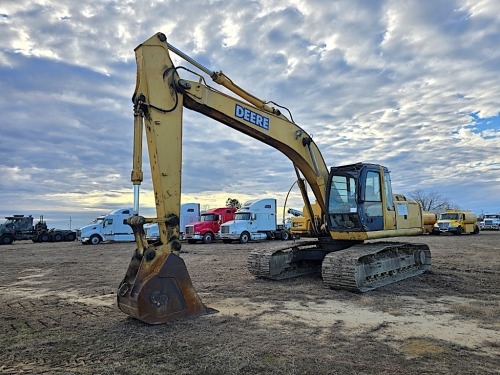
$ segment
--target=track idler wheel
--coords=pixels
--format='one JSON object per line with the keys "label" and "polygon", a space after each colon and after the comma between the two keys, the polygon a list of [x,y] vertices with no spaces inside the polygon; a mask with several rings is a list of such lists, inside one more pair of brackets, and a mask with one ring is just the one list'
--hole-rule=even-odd
{"label": "track idler wheel", "polygon": [[207,313],[207,309],[203,304],[195,290],[184,262],[181,258],[173,253],[166,253],[156,256],[156,250],[149,248],[142,257],[137,255],[133,257],[126,275],[119,288],[117,297],[120,310],[126,314],[149,324],[160,324],[171,320],[197,316]]}

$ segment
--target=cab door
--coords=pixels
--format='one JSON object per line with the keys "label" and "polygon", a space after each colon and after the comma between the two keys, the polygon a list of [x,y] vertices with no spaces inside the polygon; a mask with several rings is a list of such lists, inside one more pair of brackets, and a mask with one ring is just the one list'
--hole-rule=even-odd
{"label": "cab door", "polygon": [[380,171],[375,169],[374,170],[368,169],[362,178],[361,192],[360,217],[362,223],[366,230],[371,231],[384,230],[384,214],[382,196],[382,177]]}
{"label": "cab door", "polygon": [[393,195],[392,190],[391,180],[389,172],[386,168],[380,168],[383,176],[383,196],[384,218],[384,229],[389,230],[395,230],[397,227],[397,213],[395,207]]}
{"label": "cab door", "polygon": [[[262,225],[262,221],[263,217],[259,218],[258,217],[256,213],[251,213],[250,215],[250,219],[248,222],[248,230],[253,233],[253,232],[257,232],[262,229],[261,227]],[[259,215],[262,216],[262,214]]]}
{"label": "cab door", "polygon": [[106,218],[103,222],[103,240],[105,241],[109,241],[113,240],[114,234],[114,220],[111,218]]}

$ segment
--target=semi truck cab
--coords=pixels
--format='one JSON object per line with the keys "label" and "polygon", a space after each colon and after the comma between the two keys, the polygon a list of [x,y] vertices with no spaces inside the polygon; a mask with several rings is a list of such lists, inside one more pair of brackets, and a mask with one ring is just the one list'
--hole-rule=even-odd
{"label": "semi truck cab", "polygon": [[234,215],[236,211],[236,207],[224,207],[220,208],[210,209],[201,214],[199,221],[191,223],[185,226],[185,239],[187,239],[188,243],[194,243],[201,241],[206,244],[213,242],[216,239],[220,238],[219,231],[220,229],[220,225],[234,219]]}
{"label": "semi truck cab", "polygon": [[112,211],[106,215],[100,216],[95,219],[93,223],[83,227],[77,231],[77,239],[84,244],[89,244],[96,245],[102,242],[130,242],[135,240],[135,238],[131,227],[127,223],[128,218],[137,214],[133,208],[125,208]]}

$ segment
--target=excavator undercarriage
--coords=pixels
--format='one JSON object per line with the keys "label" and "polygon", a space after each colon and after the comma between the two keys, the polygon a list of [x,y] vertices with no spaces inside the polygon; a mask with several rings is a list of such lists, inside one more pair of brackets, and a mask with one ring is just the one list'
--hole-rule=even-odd
{"label": "excavator undercarriage", "polygon": [[[285,279],[320,272],[326,285],[334,289],[342,289],[357,292],[365,292],[429,271],[431,266],[431,254],[427,245],[423,244],[388,242],[374,242],[349,246],[347,250],[338,250],[340,244],[336,242],[330,242],[330,250],[325,244],[318,241],[312,241],[291,247],[275,250],[252,251],[248,257],[247,266],[250,273],[257,277],[275,280]],[[337,250],[331,250],[336,246]]]}

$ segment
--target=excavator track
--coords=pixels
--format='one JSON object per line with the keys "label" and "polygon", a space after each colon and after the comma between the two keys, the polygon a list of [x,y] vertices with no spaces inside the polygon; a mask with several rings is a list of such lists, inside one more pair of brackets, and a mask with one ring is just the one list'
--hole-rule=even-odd
{"label": "excavator track", "polygon": [[431,266],[431,254],[427,245],[421,244],[386,242],[378,242],[356,245],[340,251],[323,250],[319,242],[313,241],[303,243],[295,246],[278,249],[252,251],[249,255],[247,261],[247,266],[250,273],[257,277],[275,280],[280,280],[321,272],[325,284],[334,289],[340,289],[358,292],[365,292],[429,271]]}
{"label": "excavator track", "polygon": [[322,276],[326,285],[334,289],[340,289],[358,292],[366,292],[423,273],[431,269],[431,253],[427,245],[422,244],[387,242],[376,242],[367,244],[356,245],[345,251],[328,253],[323,261],[322,270]]}
{"label": "excavator track", "polygon": [[[254,250],[248,255],[247,262],[247,267],[250,273],[256,277],[277,280],[292,278],[309,274],[319,273],[321,269],[321,262],[324,256],[324,251],[319,248],[319,242],[314,241],[305,242],[295,246],[278,249],[264,250]],[[307,255],[309,259],[303,259],[303,255]]]}

